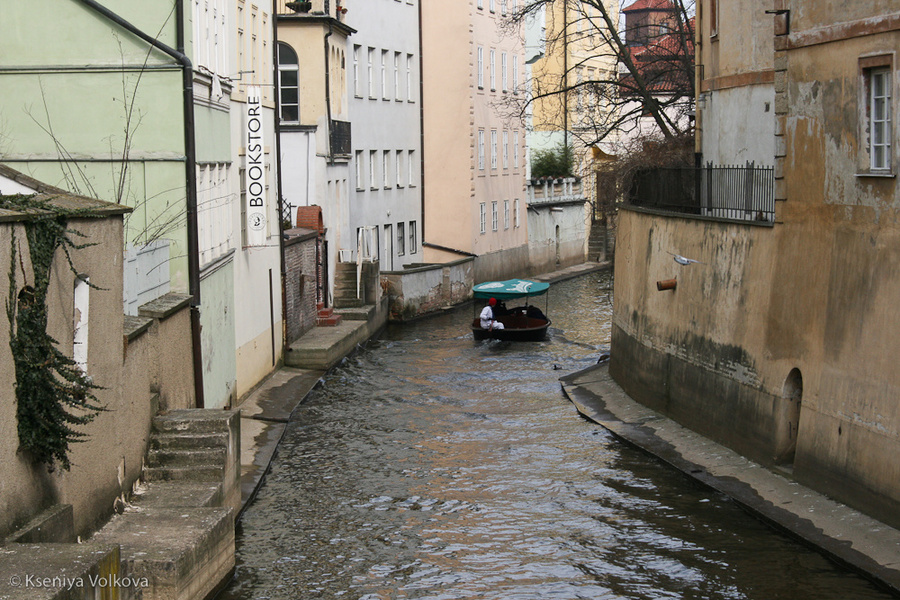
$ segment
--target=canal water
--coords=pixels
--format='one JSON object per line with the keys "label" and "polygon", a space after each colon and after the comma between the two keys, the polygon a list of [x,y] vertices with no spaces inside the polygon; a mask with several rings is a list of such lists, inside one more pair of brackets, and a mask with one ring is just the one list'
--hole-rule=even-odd
{"label": "canal water", "polygon": [[234,582],[219,596],[224,599],[329,599],[378,600],[415,598],[432,600],[623,599],[861,599],[890,597],[863,580],[752,518],[732,502],[611,436],[601,427],[582,419],[561,392],[559,377],[594,364],[610,342],[611,275],[598,273],[552,285],[548,309],[553,323],[549,340],[539,343],[475,342],[467,329],[474,312],[470,306],[409,325],[389,328],[379,339],[335,369],[295,412],[263,487],[243,517],[238,533],[238,562]]}

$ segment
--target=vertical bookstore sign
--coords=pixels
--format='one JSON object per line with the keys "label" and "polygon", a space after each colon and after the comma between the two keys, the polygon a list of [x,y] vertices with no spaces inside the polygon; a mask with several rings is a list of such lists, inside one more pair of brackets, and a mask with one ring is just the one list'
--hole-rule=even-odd
{"label": "vertical bookstore sign", "polygon": [[267,232],[267,206],[265,172],[264,137],[261,98],[261,89],[255,85],[247,89],[246,117],[245,124],[245,157],[246,191],[245,224],[247,236],[246,242],[248,246],[262,246],[266,244]]}

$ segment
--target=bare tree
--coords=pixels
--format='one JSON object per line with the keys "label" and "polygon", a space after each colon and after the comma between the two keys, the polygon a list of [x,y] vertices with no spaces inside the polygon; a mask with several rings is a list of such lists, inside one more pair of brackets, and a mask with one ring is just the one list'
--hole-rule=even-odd
{"label": "bare tree", "polygon": [[[630,136],[651,137],[673,140],[691,131],[693,124],[690,118],[694,99],[693,0],[526,0],[510,17],[511,24],[535,27],[534,19],[542,19],[544,56],[534,61],[528,94],[518,94],[510,105],[521,114],[532,113],[534,130],[553,129],[571,132],[580,144],[591,146],[603,141],[619,141]],[[622,10],[630,12],[627,27]]]}

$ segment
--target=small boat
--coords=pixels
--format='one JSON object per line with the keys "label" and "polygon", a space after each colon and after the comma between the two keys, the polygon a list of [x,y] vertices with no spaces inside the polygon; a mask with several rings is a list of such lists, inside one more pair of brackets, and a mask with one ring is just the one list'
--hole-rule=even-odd
{"label": "small boat", "polygon": [[[528,304],[528,298],[545,294],[551,286],[547,283],[518,279],[505,281],[487,282],[473,286],[473,295],[476,300],[475,308],[478,313],[484,306],[476,301],[494,298],[498,301],[498,307],[495,307],[495,319],[504,325],[504,329],[483,329],[480,324],[480,317],[476,315],[471,324],[474,340],[495,339],[513,341],[539,341],[544,339],[551,322],[539,308]],[[508,300],[518,300],[525,299],[525,305],[507,308],[503,303]]]}

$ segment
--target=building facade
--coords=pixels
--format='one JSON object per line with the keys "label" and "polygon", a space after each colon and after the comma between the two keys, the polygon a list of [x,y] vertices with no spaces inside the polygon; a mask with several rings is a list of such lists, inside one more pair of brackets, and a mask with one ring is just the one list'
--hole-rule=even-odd
{"label": "building facade", "polygon": [[[799,481],[897,527],[900,504],[900,473],[894,457],[900,449],[897,391],[900,380],[890,360],[900,348],[894,305],[900,286],[896,265],[900,248],[897,221],[900,192],[896,182],[897,104],[896,55],[900,47],[896,7],[886,2],[846,5],[798,0],[775,0],[764,14],[755,2],[721,3],[703,0],[698,5],[698,71],[705,74],[700,86],[709,96],[698,147],[719,161],[756,160],[774,162],[774,219],[702,217],[626,207],[620,214],[611,371],[618,383],[634,398],[768,466],[783,468]],[[676,279],[675,288],[660,292],[654,282]],[[673,261],[673,253],[700,261],[685,266]],[[714,194],[742,199],[744,187]],[[739,104],[749,116],[734,119]]]}
{"label": "building facade", "polygon": [[475,277],[478,281],[507,278],[528,272],[529,264],[524,184],[526,171],[524,122],[497,109],[506,96],[524,93],[520,86],[524,78],[524,40],[521,30],[510,31],[504,27],[511,3],[499,0],[471,0],[459,3],[426,2],[422,4],[422,35],[424,203],[424,258],[426,262],[449,262],[465,256],[475,256]]}
{"label": "building facade", "polygon": [[[399,271],[407,264],[422,263],[421,120],[419,61],[419,0],[373,0],[366,2],[354,2],[346,16],[347,23],[357,30],[352,39],[348,59],[351,120],[353,124],[353,154],[350,173],[349,232],[365,231],[366,241],[363,253],[379,260],[381,271]],[[357,243],[350,248],[352,260],[356,260]]]}

